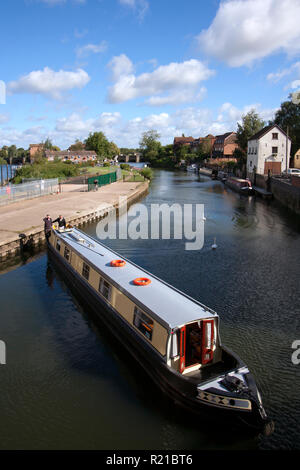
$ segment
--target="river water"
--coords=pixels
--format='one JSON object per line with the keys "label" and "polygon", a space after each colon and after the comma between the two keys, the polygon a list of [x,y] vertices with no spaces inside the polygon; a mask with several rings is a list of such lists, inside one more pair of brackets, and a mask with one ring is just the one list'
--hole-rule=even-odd
{"label": "river water", "polygon": [[[205,243],[201,250],[185,251],[185,240],[105,240],[106,244],[138,264],[217,311],[221,319],[221,341],[236,352],[246,363],[255,376],[267,413],[275,421],[275,432],[270,436],[250,436],[213,422],[208,426],[197,418],[192,420],[174,409],[116,341],[75,298],[61,276],[52,268],[45,251],[0,275],[1,314],[0,319],[0,339],[6,343],[6,365],[0,365],[0,408],[1,412],[0,449],[165,449],[169,450],[216,449],[300,449],[300,366],[292,363],[292,343],[300,338],[299,274],[300,232],[300,219],[275,204],[240,196],[228,189],[220,182],[191,174],[159,170],[151,184],[149,194],[142,202],[149,211],[152,203],[205,204]],[[83,229],[95,237],[97,224],[89,224]],[[218,247],[215,251],[210,248],[215,239]]]}

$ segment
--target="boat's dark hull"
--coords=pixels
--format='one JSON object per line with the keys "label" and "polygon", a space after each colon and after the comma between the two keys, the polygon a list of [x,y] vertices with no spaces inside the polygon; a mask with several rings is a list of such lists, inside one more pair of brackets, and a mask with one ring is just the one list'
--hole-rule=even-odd
{"label": "boat's dark hull", "polygon": [[252,188],[242,188],[235,184],[227,180],[224,183],[231,189],[239,193],[240,194],[247,196],[251,195],[254,193]]}
{"label": "boat's dark hull", "polygon": [[[199,384],[199,380],[189,380],[169,367],[161,356],[137,334],[133,328],[107,303],[101,298],[87,282],[85,282],[65,259],[58,255],[51,245],[48,246],[51,253],[51,260],[61,273],[64,279],[81,303],[88,306],[113,334],[142,367],[160,389],[174,401],[176,405],[179,405],[189,412],[199,415],[203,418],[206,416],[211,420],[213,414],[218,419],[230,420],[234,424],[245,424],[256,432],[262,431],[267,421],[262,418],[255,403],[251,412],[231,409],[225,409],[207,404],[203,404],[197,397],[197,384]],[[238,368],[244,365],[234,354],[230,352],[235,359]]]}

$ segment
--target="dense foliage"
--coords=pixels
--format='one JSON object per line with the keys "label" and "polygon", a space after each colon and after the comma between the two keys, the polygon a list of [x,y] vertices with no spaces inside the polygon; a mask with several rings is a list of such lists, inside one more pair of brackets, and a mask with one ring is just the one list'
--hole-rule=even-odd
{"label": "dense foliage", "polygon": [[114,157],[120,153],[120,150],[114,142],[109,142],[103,132],[93,132],[95,133],[90,133],[88,138],[84,142],[86,150],[94,150],[97,154],[100,159],[109,158]]}
{"label": "dense foliage", "polygon": [[150,167],[147,167],[143,168],[140,172],[141,175],[150,180],[153,178],[153,172]]}
{"label": "dense foliage", "polygon": [[288,131],[289,136],[292,141],[292,146],[291,153],[293,156],[300,147],[300,104],[295,104],[291,101],[286,101],[281,104],[280,109],[276,112],[274,121],[271,121],[270,124],[277,124],[286,132]]}
{"label": "dense foliage", "polygon": [[55,162],[42,161],[44,162],[35,163],[31,165],[29,164],[25,165],[17,171],[13,181],[16,185],[17,184],[21,183],[23,178],[49,179],[50,178],[64,178],[78,175],[80,170],[78,165],[70,164],[61,161]]}
{"label": "dense foliage", "polygon": [[246,158],[247,152],[247,147],[249,138],[251,137],[259,131],[265,126],[265,122],[259,118],[259,115],[254,111],[256,110],[252,110],[242,117],[242,124],[237,123],[237,141],[239,145],[240,150],[242,151],[242,155]]}

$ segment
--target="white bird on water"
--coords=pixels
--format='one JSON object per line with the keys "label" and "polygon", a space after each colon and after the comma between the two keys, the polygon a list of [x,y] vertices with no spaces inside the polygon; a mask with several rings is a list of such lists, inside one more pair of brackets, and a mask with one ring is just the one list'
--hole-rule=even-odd
{"label": "white bird on water", "polygon": [[216,239],[217,238],[214,238],[214,242],[212,246],[211,247],[212,249],[216,249],[217,248]]}

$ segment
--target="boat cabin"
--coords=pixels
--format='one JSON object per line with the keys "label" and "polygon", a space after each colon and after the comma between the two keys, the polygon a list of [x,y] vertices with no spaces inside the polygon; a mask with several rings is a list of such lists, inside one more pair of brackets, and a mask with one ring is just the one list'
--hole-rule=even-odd
{"label": "boat cabin", "polygon": [[59,230],[55,229],[51,233],[50,242],[53,249],[59,257],[64,266],[73,272],[88,289],[98,296],[101,304],[117,315],[119,319],[132,329],[145,344],[152,353],[157,355],[173,369],[182,374],[197,374],[200,370],[221,360],[222,354],[220,346],[218,328],[218,315],[212,310],[149,273],[125,258],[116,260],[116,253],[88,235],[76,229]]}

